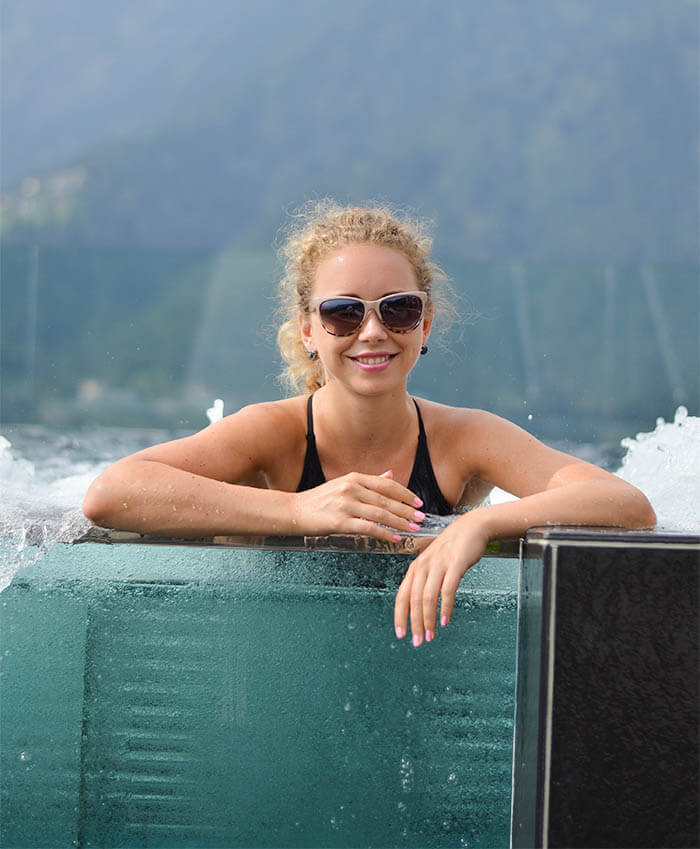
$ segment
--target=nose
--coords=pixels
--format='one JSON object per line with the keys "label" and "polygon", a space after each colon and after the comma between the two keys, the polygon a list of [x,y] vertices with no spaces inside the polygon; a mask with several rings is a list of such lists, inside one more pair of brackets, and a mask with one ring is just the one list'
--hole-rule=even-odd
{"label": "nose", "polygon": [[368,341],[375,340],[379,340],[387,338],[386,328],[384,326],[375,310],[371,308],[365,316],[359,332],[359,339]]}

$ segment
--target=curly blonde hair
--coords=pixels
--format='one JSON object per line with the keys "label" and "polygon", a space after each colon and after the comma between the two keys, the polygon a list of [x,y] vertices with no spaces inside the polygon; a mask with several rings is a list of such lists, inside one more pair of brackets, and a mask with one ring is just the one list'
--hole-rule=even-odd
{"label": "curly blonde hair", "polygon": [[284,383],[293,391],[313,392],[323,385],[323,369],[320,360],[310,360],[302,341],[298,321],[298,310],[307,311],[317,267],[329,254],[349,244],[375,245],[399,250],[414,269],[418,288],[428,294],[429,309],[444,319],[451,319],[453,312],[445,293],[449,285],[446,273],[429,258],[432,245],[426,222],[417,218],[412,218],[385,205],[369,205],[365,207],[343,206],[330,199],[308,203],[293,215],[279,254],[284,264],[284,273],[279,285],[280,314],[283,321],[277,333],[277,341],[286,366],[281,376]]}

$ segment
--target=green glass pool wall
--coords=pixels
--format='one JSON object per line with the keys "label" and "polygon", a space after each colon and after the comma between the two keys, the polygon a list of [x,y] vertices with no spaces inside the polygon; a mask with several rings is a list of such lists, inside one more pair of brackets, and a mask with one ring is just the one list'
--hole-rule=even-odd
{"label": "green glass pool wall", "polygon": [[2,846],[198,847],[319,846],[505,847],[509,844],[518,562],[512,559],[484,559],[462,581],[453,622],[433,642],[418,649],[394,638],[392,610],[396,586],[410,561],[404,556],[133,545],[85,545],[56,545],[43,560],[21,572],[2,595]]}
{"label": "green glass pool wall", "polygon": [[546,604],[543,611],[543,566],[541,558],[524,557],[521,562],[519,578],[519,601],[517,617],[516,680],[516,699],[513,758],[514,781],[517,781],[517,792],[513,793],[512,805],[511,846],[516,848],[542,846],[542,836],[538,829],[537,811],[541,805],[541,789],[537,777],[542,775],[538,743],[541,736],[540,694],[547,691],[542,686],[543,662],[543,646],[547,646],[547,634],[543,642],[543,615],[546,611]]}

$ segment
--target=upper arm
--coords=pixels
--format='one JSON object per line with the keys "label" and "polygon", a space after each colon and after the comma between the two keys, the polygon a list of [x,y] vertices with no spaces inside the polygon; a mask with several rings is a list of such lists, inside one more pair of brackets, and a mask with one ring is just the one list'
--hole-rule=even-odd
{"label": "upper arm", "polygon": [[514,495],[523,497],[564,485],[587,480],[611,478],[610,474],[594,465],[547,446],[513,423],[492,414],[481,411],[469,411],[474,413],[466,427],[462,429],[463,437],[467,442],[471,468],[477,476]]}
{"label": "upper arm", "polygon": [[284,450],[285,443],[291,442],[293,429],[290,417],[283,415],[272,403],[248,406],[193,435],[153,446],[131,455],[127,460],[135,459],[158,462],[201,476],[230,483],[263,485],[270,456]]}

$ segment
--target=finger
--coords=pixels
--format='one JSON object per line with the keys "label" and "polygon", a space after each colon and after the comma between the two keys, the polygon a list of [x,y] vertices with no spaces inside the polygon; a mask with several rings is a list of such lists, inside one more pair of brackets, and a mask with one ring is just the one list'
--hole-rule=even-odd
{"label": "finger", "polygon": [[394,608],[394,625],[397,638],[401,639],[406,635],[407,631],[410,597],[412,578],[412,572],[410,566],[408,571],[400,585],[396,596]]}
{"label": "finger", "polygon": [[[422,522],[426,515],[412,503],[413,497],[412,493],[404,487],[387,478],[356,473],[351,473],[338,480],[337,492],[345,498],[380,507],[385,510],[410,522]],[[386,519],[373,515],[374,521],[384,521]],[[364,518],[365,514],[356,514]]]}
{"label": "finger", "polygon": [[357,495],[363,506],[361,510],[361,518],[369,518],[391,526],[411,531],[416,531],[420,529],[420,524],[425,520],[425,513],[413,507],[371,490],[367,489]]}
{"label": "finger", "polygon": [[412,582],[410,592],[410,617],[412,638],[412,642],[415,647],[419,646],[423,643],[425,636],[425,631],[423,615],[423,603],[422,601],[426,578],[425,570],[421,568],[415,571]]}
{"label": "finger", "polygon": [[386,496],[401,503],[409,505],[413,507],[423,507],[423,501],[414,493],[406,487],[393,480],[393,470],[390,469],[378,476],[366,475],[358,475],[358,477],[366,488],[380,492]]}
{"label": "finger", "polygon": [[422,601],[422,605],[423,621],[425,629],[425,636],[426,642],[430,642],[434,637],[436,633],[437,612],[438,600],[445,575],[444,570],[433,567],[426,580],[423,592]]}
{"label": "finger", "polygon": [[405,534],[420,531],[421,514],[417,511],[410,511],[408,516],[392,511],[391,506],[355,500],[355,503],[347,504],[344,509],[348,518],[368,522],[380,523],[389,527],[400,531]]}
{"label": "finger", "polygon": [[456,594],[460,579],[460,576],[448,571],[443,580],[441,591],[440,620],[441,627],[445,627],[450,622],[453,612],[456,598]]}
{"label": "finger", "polygon": [[405,538],[393,528],[380,525],[372,521],[359,518],[355,518],[348,521],[341,531],[335,531],[345,534],[353,534],[362,536],[366,536],[392,543],[401,543]]}

